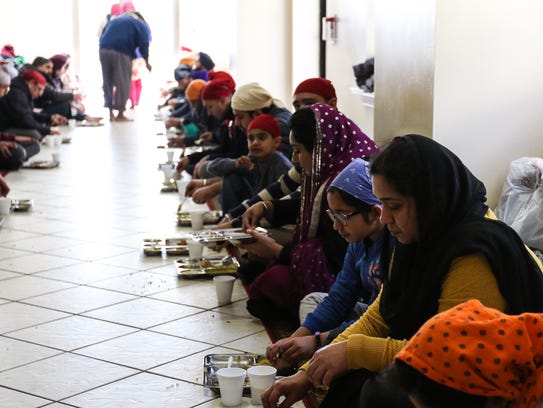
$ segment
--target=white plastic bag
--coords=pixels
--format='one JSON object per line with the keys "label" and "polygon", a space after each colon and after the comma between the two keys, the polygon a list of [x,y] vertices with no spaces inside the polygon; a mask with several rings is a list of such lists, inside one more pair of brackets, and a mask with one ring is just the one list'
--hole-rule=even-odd
{"label": "white plastic bag", "polygon": [[510,171],[504,184],[496,211],[496,216],[515,230],[527,246],[543,251],[543,171],[543,159],[539,158],[530,158],[524,157],[511,162]]}

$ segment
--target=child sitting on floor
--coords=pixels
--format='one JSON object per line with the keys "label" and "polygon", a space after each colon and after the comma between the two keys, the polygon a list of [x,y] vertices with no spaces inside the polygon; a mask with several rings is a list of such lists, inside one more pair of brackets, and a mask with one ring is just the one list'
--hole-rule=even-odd
{"label": "child sitting on floor", "polygon": [[262,114],[255,117],[250,123],[247,129],[247,137],[249,154],[236,159],[228,158],[215,159],[208,165],[208,173],[222,178],[221,201],[222,208],[225,212],[238,205],[245,199],[251,197],[291,168],[292,164],[287,157],[277,150],[281,142],[281,135],[278,121],[270,115]]}

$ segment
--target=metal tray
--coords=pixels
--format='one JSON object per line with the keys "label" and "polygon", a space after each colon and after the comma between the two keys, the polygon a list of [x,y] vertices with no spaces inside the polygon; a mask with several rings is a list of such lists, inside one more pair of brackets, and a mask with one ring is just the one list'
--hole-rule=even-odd
{"label": "metal tray", "polygon": [[[245,233],[242,229],[238,228],[231,228],[233,229],[211,230],[190,234],[194,240],[196,240],[205,246],[211,247],[220,246],[228,242],[235,246],[251,242],[254,238],[249,234]],[[268,230],[258,227],[254,230],[264,235],[268,235]]]}
{"label": "metal tray", "polygon": [[142,240],[140,247],[144,254],[150,256],[158,256],[164,253],[168,255],[188,255],[188,247],[187,242],[185,237],[177,237],[175,238],[146,238]]}
{"label": "metal tray", "polygon": [[[216,224],[220,221],[221,217],[221,211],[209,211],[204,214],[204,224],[207,225]],[[177,212],[177,222],[178,226],[191,226],[190,216],[189,212]]]}
{"label": "metal tray", "polygon": [[222,275],[235,275],[239,266],[238,260],[232,256],[223,257],[205,258],[197,260],[186,258],[178,258],[175,263],[179,277],[186,278],[210,277]]}
{"label": "metal tray", "polygon": [[54,168],[59,166],[60,162],[57,162],[49,160],[47,161],[39,161],[27,162],[23,163],[22,167],[24,168],[31,169],[47,169]]}
{"label": "metal tray", "polygon": [[[265,356],[247,353],[236,353],[232,354],[209,354],[204,357],[203,380],[203,384],[215,392],[220,394],[218,379],[216,373],[220,368],[224,368],[228,366],[228,361],[231,356],[233,357],[232,367],[238,367],[246,369],[252,366],[258,365],[261,361],[265,360]],[[250,388],[248,375],[245,380],[244,389],[244,394],[250,393]]]}
{"label": "metal tray", "polygon": [[12,211],[25,212],[30,210],[33,206],[33,200],[29,199],[13,199],[11,202],[11,209]]}

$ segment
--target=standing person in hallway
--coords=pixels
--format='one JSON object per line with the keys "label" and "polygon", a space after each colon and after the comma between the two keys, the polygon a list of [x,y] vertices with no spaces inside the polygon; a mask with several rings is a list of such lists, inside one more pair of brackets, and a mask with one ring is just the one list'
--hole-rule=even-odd
{"label": "standing person in hallway", "polygon": [[[152,68],[149,62],[149,37],[148,26],[144,21],[129,14],[123,14],[111,19],[105,28],[99,42],[100,61],[102,68],[104,99],[104,106],[109,109],[110,121],[124,121],[131,120],[124,115],[130,91],[132,71],[132,60],[137,58],[136,49],[138,49],[145,62],[146,67],[150,72]],[[118,112],[115,117],[114,111]]]}

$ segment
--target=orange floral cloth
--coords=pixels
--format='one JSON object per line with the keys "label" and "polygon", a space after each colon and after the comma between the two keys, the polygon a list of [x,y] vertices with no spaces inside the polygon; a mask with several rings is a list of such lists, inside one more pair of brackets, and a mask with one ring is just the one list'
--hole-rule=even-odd
{"label": "orange floral cloth", "polygon": [[404,362],[435,382],[468,394],[490,397],[500,397],[512,402],[514,407],[535,407],[538,401],[543,395],[543,313],[526,313],[516,316],[511,316],[484,306],[476,299],[461,304],[435,316],[425,323],[395,358]]}

